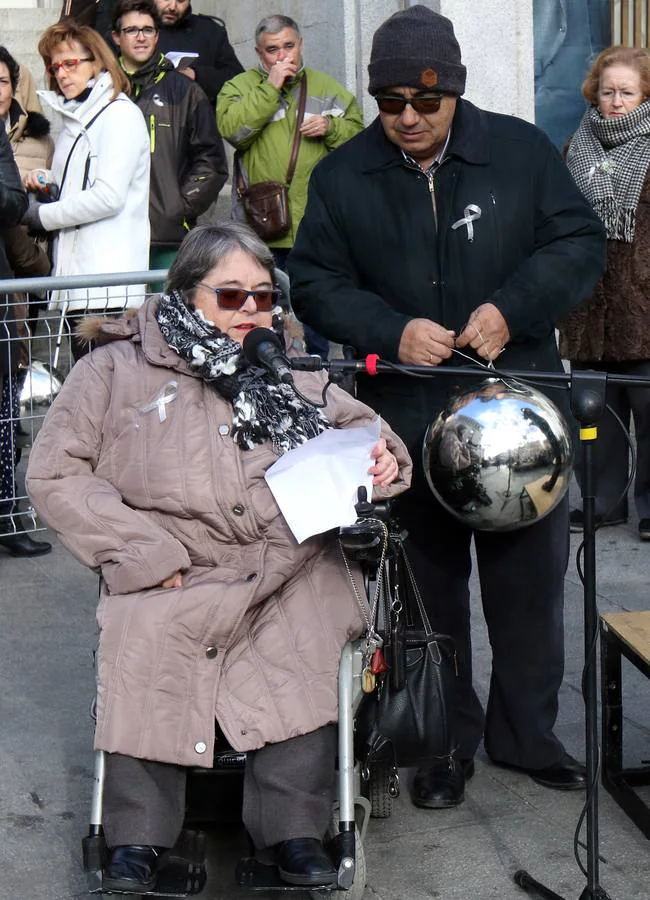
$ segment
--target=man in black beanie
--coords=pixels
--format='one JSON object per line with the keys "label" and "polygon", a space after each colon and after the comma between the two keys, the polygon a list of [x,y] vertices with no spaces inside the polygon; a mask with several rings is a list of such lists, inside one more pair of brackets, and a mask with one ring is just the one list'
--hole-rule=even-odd
{"label": "man in black beanie", "polygon": [[[359,356],[374,352],[393,362],[435,366],[464,363],[456,348],[484,363],[497,357],[503,369],[562,370],[554,333],[556,322],[590,295],[606,264],[603,227],[577,189],[556,150],[540,130],[521,120],[480,110],[463,99],[466,72],[451,21],[419,4],[390,17],[374,35],[369,70],[369,91],[376,99],[380,115],[366,130],[320,163],[311,175],[307,210],[289,260],[293,306],[301,319],[333,341],[353,346]],[[493,763],[525,772],[546,787],[566,790],[586,788],[586,769],[568,754],[553,732],[564,668],[563,586],[569,551],[568,504],[566,499],[544,518],[519,531],[503,533],[474,532],[444,510],[428,489],[420,460],[424,432],[459,386],[450,378],[362,377],[358,378],[358,396],[381,413],[406,442],[415,461],[413,486],[399,503],[398,515],[409,533],[410,555],[434,628],[455,638],[460,670],[457,699],[458,747],[450,759],[434,761],[418,771],[412,790],[413,802],[427,808],[451,807],[463,801],[465,782],[474,772],[473,757],[482,737]],[[469,595],[472,537],[479,566],[482,599],[493,655],[490,694],[485,714],[472,686]],[[562,395],[554,400],[569,413]]]}

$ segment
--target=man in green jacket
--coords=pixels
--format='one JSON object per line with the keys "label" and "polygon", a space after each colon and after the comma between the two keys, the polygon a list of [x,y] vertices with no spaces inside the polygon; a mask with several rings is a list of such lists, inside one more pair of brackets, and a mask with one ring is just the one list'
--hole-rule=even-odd
{"label": "man in green jacket", "polygon": [[[270,243],[278,267],[283,269],[306,205],[308,182],[314,166],[331,151],[343,144],[363,129],[362,113],[353,95],[328,74],[303,66],[303,42],[297,22],[287,16],[273,15],[262,20],[256,28],[255,39],[259,65],[225,83],[217,99],[217,119],[220,132],[238,151],[243,178],[247,184],[269,181],[286,182],[297,115],[298,98],[301,80],[307,79],[307,94],[304,118],[300,126],[301,138],[296,169],[288,192],[292,226],[287,236]],[[327,343],[306,328],[307,345],[310,351],[327,355]],[[238,206],[237,191],[233,190],[236,217],[244,217]]]}

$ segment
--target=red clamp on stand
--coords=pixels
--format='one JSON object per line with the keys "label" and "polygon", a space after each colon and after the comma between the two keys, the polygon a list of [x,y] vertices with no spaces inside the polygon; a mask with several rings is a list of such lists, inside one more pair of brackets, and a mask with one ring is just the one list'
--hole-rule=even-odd
{"label": "red clamp on stand", "polygon": [[366,356],[365,362],[366,372],[368,375],[375,376],[378,374],[377,365],[380,360],[379,354],[370,354]]}

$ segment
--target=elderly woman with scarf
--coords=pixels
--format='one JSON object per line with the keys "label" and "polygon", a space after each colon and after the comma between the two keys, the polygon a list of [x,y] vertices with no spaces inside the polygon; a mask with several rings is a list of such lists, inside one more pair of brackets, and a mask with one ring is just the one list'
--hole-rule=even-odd
{"label": "elderly woman with scarf", "polygon": [[[614,373],[650,376],[650,75],[650,57],[646,50],[613,46],[599,54],[583,85],[583,93],[590,105],[570,143],[567,155],[568,166],[580,188],[602,220],[608,236],[608,267],[592,298],[570,316],[561,329],[560,351],[576,370],[588,368]],[[594,450],[597,483],[596,518],[600,525],[614,525],[627,521],[628,444],[623,429],[613,414],[607,410],[600,422]],[[608,385],[606,401],[628,429],[633,415],[637,448],[637,471],[634,491],[640,540],[650,540],[650,390]],[[582,530],[582,510],[571,512],[571,530]],[[577,476],[580,482],[582,474],[578,463]]]}
{"label": "elderly woman with scarf", "polygon": [[[160,855],[175,842],[183,823],[185,766],[212,766],[216,720],[234,749],[248,753],[244,787],[244,822],[257,849],[273,848],[281,876],[291,885],[335,884],[336,874],[322,844],[330,813],[334,773],[338,659],[343,645],[362,631],[364,619],[335,539],[327,534],[296,543],[264,479],[265,470],[282,454],[328,429],[367,424],[376,413],[334,386],[322,411],[300,397],[320,402],[324,379],[321,374],[295,374],[296,391],[247,362],[241,350],[244,336],[259,325],[282,332],[271,252],[246,225],[231,222],[195,228],[184,240],[169,273],[166,294],[152,297],[128,319],[90,321],[84,332],[100,346],[76,364],[48,414],[32,450],[27,477],[28,492],[39,512],[77,559],[101,572],[96,747],[107,752],[103,826],[110,851],[103,889],[146,891],[154,884]],[[409,486],[410,462],[403,443],[382,423],[382,437],[371,453],[376,497],[392,496]]]}

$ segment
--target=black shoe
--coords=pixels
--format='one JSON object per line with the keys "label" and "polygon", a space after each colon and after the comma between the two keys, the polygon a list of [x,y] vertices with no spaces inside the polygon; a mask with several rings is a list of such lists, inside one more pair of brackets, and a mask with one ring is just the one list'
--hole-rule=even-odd
{"label": "black shoe", "polygon": [[[583,512],[580,508],[571,511],[569,519],[571,533],[579,533],[583,531],[583,522],[584,524]],[[603,520],[602,516],[595,515],[595,523],[597,527],[609,527],[627,523],[627,517],[621,517]],[[647,520],[648,524],[650,531],[650,520]]]}
{"label": "black shoe", "polygon": [[432,809],[450,808],[458,805],[463,802],[465,782],[473,776],[475,769],[473,759],[465,760],[457,760],[453,758],[441,762],[437,762],[430,766],[418,769],[411,788],[411,798],[414,805],[421,808]]}
{"label": "black shoe", "polygon": [[530,769],[491,760],[494,764],[500,767],[520,772],[528,775],[538,784],[552,789],[568,791],[586,789],[588,781],[586,767],[571,756],[566,751],[557,763],[542,769]]}
{"label": "black shoe", "polygon": [[639,537],[641,541],[650,541],[650,518],[642,518],[639,522],[638,527]]}
{"label": "black shoe", "polygon": [[335,885],[337,881],[337,873],[329,856],[325,850],[322,842],[313,838],[296,838],[284,842],[278,845],[276,852],[276,864],[281,878],[289,884],[301,886],[316,886]]}
{"label": "black shoe", "polygon": [[[43,555],[52,551],[52,546],[49,542],[43,541],[35,541],[28,533],[22,532],[18,533],[14,532],[12,527],[6,522],[0,522],[0,544],[12,557],[33,557]],[[17,522],[15,527],[22,528],[22,526]]]}
{"label": "black shoe", "polygon": [[103,890],[125,891],[135,893],[140,893],[153,890],[156,882],[160,854],[167,848],[139,845],[123,845],[111,848],[109,859],[103,875],[102,886]]}

